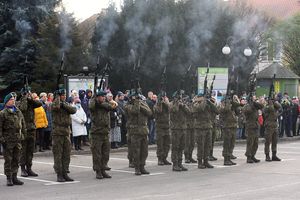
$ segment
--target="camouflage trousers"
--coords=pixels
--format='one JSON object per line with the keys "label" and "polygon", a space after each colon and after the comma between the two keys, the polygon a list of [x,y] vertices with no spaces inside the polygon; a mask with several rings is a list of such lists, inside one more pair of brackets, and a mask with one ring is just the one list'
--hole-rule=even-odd
{"label": "camouflage trousers", "polygon": [[159,160],[165,160],[168,156],[168,155],[170,148],[171,137],[170,136],[169,129],[162,129],[157,127],[156,130],[156,137],[157,147],[157,151],[156,153]]}
{"label": "camouflage trousers", "polygon": [[148,156],[148,142],[147,135],[131,135],[131,144],[133,156],[133,160],[134,162],[135,168],[140,168],[138,167],[143,166],[146,164],[146,160]]}
{"label": "camouflage trousers", "polygon": [[194,129],[187,129],[186,132],[185,139],[185,143],[184,152],[185,158],[186,160],[190,160],[192,158],[192,154],[194,149],[195,143],[195,133]]}
{"label": "camouflage trousers", "polygon": [[3,154],[5,162],[4,163],[4,172],[6,176],[12,176],[13,174],[17,174],[19,166],[19,161],[21,153],[21,147],[22,149],[21,143],[14,142],[12,143],[6,142],[8,143],[3,144]]}
{"label": "camouflage trousers", "polygon": [[105,169],[104,168],[107,164],[109,160],[110,147],[109,136],[107,135],[91,135],[91,148],[93,163],[93,170],[97,172],[98,172]]}
{"label": "camouflage trousers", "polygon": [[20,161],[20,165],[25,165],[31,167],[32,165],[33,155],[35,147],[36,130],[27,130],[27,135],[23,141],[21,142],[22,146],[22,151]]}
{"label": "camouflage trousers", "polygon": [[53,135],[52,138],[52,143],[53,147],[52,148],[54,159],[54,169],[57,174],[66,174],[69,169],[70,160],[71,146],[70,138],[69,136],[57,135]]}
{"label": "camouflage trousers", "polygon": [[209,153],[211,149],[211,144],[212,144],[211,140],[212,138],[212,134],[211,129],[197,129],[195,130],[197,145],[197,160],[201,162],[207,160],[208,160]]}
{"label": "camouflage trousers", "polygon": [[279,132],[278,134],[278,129],[276,128],[270,128],[266,127],[265,132],[265,150],[264,148],[265,154],[268,154],[270,151],[270,143],[272,146],[272,152],[276,152],[277,150],[277,143],[278,137],[277,139]]}
{"label": "camouflage trousers", "polygon": [[212,140],[211,147],[210,151],[209,156],[213,156],[213,152],[214,144],[216,139],[217,133],[217,128],[215,126],[215,124],[212,129],[212,137],[211,142]]}
{"label": "camouflage trousers", "polygon": [[223,130],[222,128],[223,138],[223,150],[222,154],[224,158],[232,155],[235,144],[235,140],[236,128],[224,128]]}
{"label": "camouflage trousers", "polygon": [[255,156],[258,148],[258,129],[256,128],[246,128],[247,140],[246,151],[245,156],[250,157]]}
{"label": "camouflage trousers", "polygon": [[186,130],[178,130],[173,129],[172,132],[172,142],[171,157],[173,164],[173,165],[177,165],[182,163],[182,158],[185,144],[185,140]]}
{"label": "camouflage trousers", "polygon": [[127,138],[128,152],[127,157],[130,163],[133,162],[133,152],[132,148],[131,135],[127,133]]}

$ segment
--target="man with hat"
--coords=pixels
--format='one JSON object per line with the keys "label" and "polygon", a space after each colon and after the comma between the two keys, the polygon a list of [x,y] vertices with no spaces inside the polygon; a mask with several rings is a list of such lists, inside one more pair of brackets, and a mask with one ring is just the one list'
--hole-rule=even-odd
{"label": "man with hat", "polygon": [[156,121],[156,128],[157,138],[156,136],[157,144],[157,149],[158,165],[171,165],[171,164],[167,159],[170,148],[171,137],[170,134],[170,105],[168,97],[167,97],[164,93],[159,95],[159,99],[158,103],[155,104],[153,109],[155,121]]}
{"label": "man with hat", "polygon": [[148,143],[147,138],[148,132],[147,123],[148,117],[152,116],[152,111],[146,103],[140,99],[139,94],[137,94],[133,91],[131,91],[130,98],[130,102],[125,107],[125,112],[127,116],[127,125],[128,135],[130,136],[131,146],[129,150],[132,150],[132,153],[135,170],[135,175],[148,174],[150,173],[144,169],[144,165],[145,166],[148,155]]}
{"label": "man with hat", "polygon": [[42,106],[42,102],[38,100],[34,100],[30,91],[30,88],[26,89],[28,90],[22,89],[22,92],[21,90],[22,96],[18,106],[22,113],[23,113],[24,117],[26,123],[27,133],[25,136],[25,138],[22,142],[22,152],[20,161],[21,169],[21,176],[25,177],[30,176],[37,176],[39,175],[32,171],[32,164],[33,154],[35,147],[36,132],[35,119],[34,109],[39,107]]}
{"label": "man with hat", "polygon": [[[268,104],[264,107],[263,111],[265,130],[265,152],[266,158],[264,159],[268,162],[273,161],[281,161],[281,159],[277,157],[277,149],[278,131],[278,127],[277,118],[280,114],[279,112],[281,109],[281,104],[273,99],[269,98],[271,99],[268,99]],[[270,143],[272,146],[272,159],[271,159],[269,154],[270,150]]]}
{"label": "man with hat", "polygon": [[173,96],[174,99],[171,105],[170,112],[170,118],[172,137],[172,142],[171,157],[173,165],[172,170],[180,172],[181,171],[186,171],[189,170],[182,165],[182,160],[185,142],[185,138],[187,126],[187,122],[186,117],[190,112],[190,110],[188,106],[182,101],[182,96],[184,93],[183,89],[179,93],[177,92],[174,93]]}
{"label": "man with hat", "polygon": [[69,168],[70,161],[71,145],[70,139],[71,129],[70,130],[71,122],[71,114],[76,114],[76,107],[71,106],[70,104],[66,102],[66,89],[59,89],[56,93],[55,98],[51,106],[52,111],[53,129],[52,136],[52,140],[53,148],[52,148],[54,159],[54,169],[57,175],[57,182],[74,181],[73,179],[69,177],[67,173]]}
{"label": "man with hat", "polygon": [[91,128],[90,132],[91,138],[91,147],[93,162],[93,169],[96,173],[96,178],[99,179],[107,178],[111,178],[111,176],[105,172],[109,160],[110,144],[109,140],[110,122],[110,117],[109,112],[113,110],[117,107],[117,103],[113,100],[109,102],[106,101],[106,92],[102,90],[98,90],[96,94],[90,101],[89,105],[91,116]]}
{"label": "man with hat", "polygon": [[17,178],[17,174],[19,166],[19,161],[22,147],[21,142],[26,134],[26,126],[23,114],[15,105],[15,101],[16,97],[15,93],[10,93],[5,97],[4,102],[4,107],[2,111],[0,111],[0,142],[3,146],[3,153],[5,162],[4,163],[4,172],[7,177],[7,186],[20,185],[25,184]]}
{"label": "man with hat", "polygon": [[210,149],[211,149],[212,142],[212,135],[213,121],[211,117],[208,113],[214,113],[218,114],[218,110],[214,103],[209,99],[206,98],[203,93],[198,93],[197,97],[193,103],[193,112],[195,119],[195,134],[196,136],[197,150],[198,168],[201,169],[209,168],[213,168],[213,166],[208,162]]}

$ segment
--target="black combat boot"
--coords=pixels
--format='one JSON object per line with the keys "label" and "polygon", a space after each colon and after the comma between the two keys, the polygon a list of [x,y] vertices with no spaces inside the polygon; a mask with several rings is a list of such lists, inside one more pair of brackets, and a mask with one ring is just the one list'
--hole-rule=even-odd
{"label": "black combat boot", "polygon": [[207,158],[204,162],[205,167],[208,168],[213,168],[215,167],[211,165],[208,161],[208,160]]}
{"label": "black combat boot", "polygon": [[178,163],[173,162],[173,165],[172,170],[175,171],[179,172],[183,170],[179,167]]}
{"label": "black combat boot", "polygon": [[66,181],[63,176],[62,174],[58,173],[57,176],[57,182],[65,182]]}
{"label": "black combat boot", "polygon": [[140,168],[139,167],[135,167],[135,175],[141,175],[142,174]]}
{"label": "black combat boot", "polygon": [[159,166],[163,166],[164,164],[163,160],[162,159],[158,159],[158,164]]}
{"label": "black combat boot", "polygon": [[255,158],[255,156],[252,156],[252,160],[256,163],[260,162],[260,160]]}
{"label": "black combat boot", "polygon": [[13,184],[16,185],[22,185],[25,183],[21,181],[17,178],[17,174],[13,174],[12,179]]}
{"label": "black combat boot", "polygon": [[201,169],[205,169],[207,167],[203,164],[202,160],[198,160],[198,168]]}
{"label": "black combat boot", "polygon": [[231,154],[230,159],[237,159],[237,157]]}
{"label": "black combat boot", "polygon": [[276,156],[276,152],[277,154],[276,150],[275,152],[272,152],[272,161],[281,161],[281,159]]}
{"label": "black combat boot", "polygon": [[224,165],[226,166],[230,166],[233,164],[231,163],[229,158],[231,158],[229,156],[225,156],[224,159]]}
{"label": "black combat boot", "polygon": [[165,166],[166,165],[171,165],[173,164],[169,162],[169,161],[165,159],[163,161]]}
{"label": "black combat boot", "polygon": [[207,160],[212,161],[216,161],[218,159],[212,155],[208,157],[210,158]]}
{"label": "black combat boot", "polygon": [[254,162],[251,157],[252,156],[247,156],[247,161],[245,162],[250,163],[254,163]]}
{"label": "black combat boot", "polygon": [[96,179],[103,179],[102,173],[100,171],[96,171]]}
{"label": "black combat boot", "polygon": [[149,174],[151,173],[147,171],[144,167],[144,165],[142,165],[141,164],[140,169],[141,174]]}
{"label": "black combat boot", "polygon": [[28,177],[28,174],[25,168],[25,165],[21,165],[21,176],[24,177]]}
{"label": "black combat boot", "polygon": [[14,185],[12,179],[12,177],[11,176],[7,176],[7,186],[13,186]]}
{"label": "black combat boot", "polygon": [[101,170],[101,175],[102,173],[103,178],[113,178],[108,174],[107,174],[105,170]]}
{"label": "black combat boot", "polygon": [[180,164],[178,165],[181,169],[181,171],[188,171],[188,169],[183,166],[182,163],[178,163]]}
{"label": "black combat boot", "polygon": [[31,166],[27,166],[27,172],[28,176],[32,176],[35,177],[39,175],[37,174],[36,173],[32,171]]}
{"label": "black combat boot", "polygon": [[107,163],[104,167],[104,170],[108,170],[106,171],[112,170],[110,169],[112,168],[108,167]]}
{"label": "black combat boot", "polygon": [[69,177],[67,173],[65,173],[64,175],[63,173],[63,178],[64,178],[66,182],[70,182],[75,181],[73,179]]}
{"label": "black combat boot", "polygon": [[231,164],[232,165],[236,165],[236,163],[231,160],[229,156],[229,160]]}
{"label": "black combat boot", "polygon": [[197,163],[197,161],[192,158],[190,159],[191,163]]}
{"label": "black combat boot", "polygon": [[270,162],[272,161],[269,155],[269,153],[266,153],[266,156],[265,161]]}

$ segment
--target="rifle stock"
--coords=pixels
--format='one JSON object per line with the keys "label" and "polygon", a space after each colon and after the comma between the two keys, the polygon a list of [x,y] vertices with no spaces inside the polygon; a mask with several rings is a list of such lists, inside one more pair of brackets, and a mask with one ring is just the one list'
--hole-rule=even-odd
{"label": "rifle stock", "polygon": [[63,75],[64,67],[64,52],[63,52],[61,61],[60,66],[58,73],[56,86],[56,90],[57,90],[61,89],[59,88],[59,84]]}

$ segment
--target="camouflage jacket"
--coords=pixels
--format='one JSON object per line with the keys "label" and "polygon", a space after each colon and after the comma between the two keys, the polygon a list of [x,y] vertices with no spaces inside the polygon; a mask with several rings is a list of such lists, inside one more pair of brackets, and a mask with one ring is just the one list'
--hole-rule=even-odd
{"label": "camouflage jacket", "polygon": [[141,100],[134,100],[134,101],[127,104],[124,107],[127,118],[127,122],[126,126],[129,135],[147,135],[148,133],[148,129],[147,125],[148,117],[152,117],[152,112],[148,105],[144,102]]}
{"label": "camouflage jacket", "polygon": [[0,113],[0,142],[20,142],[23,138],[24,140],[24,135],[26,135],[26,126],[25,122],[24,117],[21,111],[20,111],[17,107],[15,112],[11,111],[13,110],[9,108],[4,108]]}
{"label": "camouflage jacket", "polygon": [[189,111],[186,115],[187,129],[194,129],[194,128],[195,124],[194,126],[195,120],[193,114],[193,104],[191,103],[188,104],[189,110]]}
{"label": "camouflage jacket", "polygon": [[30,98],[29,99],[27,95],[23,95],[25,96],[22,96],[18,105],[18,106],[22,113],[23,113],[26,124],[27,131],[28,130],[35,130],[36,128],[34,118],[34,109],[39,107],[43,105],[42,104],[39,100],[34,100]]}
{"label": "camouflage jacket", "polygon": [[106,136],[109,134],[110,128],[110,111],[114,110],[111,104],[107,102],[105,102],[101,103],[97,101],[95,97],[94,97],[90,100],[89,105],[89,106],[91,117],[91,129],[90,131],[91,135],[99,135]]}
{"label": "camouflage jacket", "polygon": [[245,117],[245,126],[246,128],[257,129],[259,128],[258,117],[258,110],[263,108],[263,104],[257,102],[253,102],[244,106],[243,110]]}
{"label": "camouflage jacket", "polygon": [[281,108],[281,107],[280,103],[276,102],[274,102],[274,105],[269,105],[265,106],[263,110],[264,124],[266,129],[270,128],[274,128],[273,129],[278,127],[277,119],[280,114],[279,111]]}
{"label": "camouflage jacket", "polygon": [[76,107],[71,106],[70,104],[64,101],[60,101],[59,97],[55,99],[51,105],[52,113],[52,122],[53,128],[52,135],[61,135],[66,136],[70,135],[71,131],[70,127],[71,125],[71,114],[75,114],[76,112]]}
{"label": "camouflage jacket", "polygon": [[236,113],[240,104],[237,102],[226,100],[226,103],[222,104],[219,108],[220,114],[220,124],[222,128],[237,128],[238,122],[237,124],[238,120]]}
{"label": "camouflage jacket", "polygon": [[154,115],[154,117],[156,121],[156,127],[158,128],[165,129],[169,129],[170,127],[170,103],[164,101],[156,103],[153,109]]}
{"label": "camouflage jacket", "polygon": [[198,129],[211,129],[213,128],[213,124],[216,118],[212,119],[212,115],[216,116],[219,112],[216,106],[211,102],[207,100],[202,100],[204,101],[195,101],[193,104],[193,115],[195,119],[195,128]]}
{"label": "camouflage jacket", "polygon": [[176,102],[172,102],[170,112],[171,110],[170,117],[171,129],[178,129],[182,130],[183,129],[187,129],[187,121],[186,117],[189,113],[190,115],[190,110],[188,106],[182,102],[178,101],[174,101]]}

